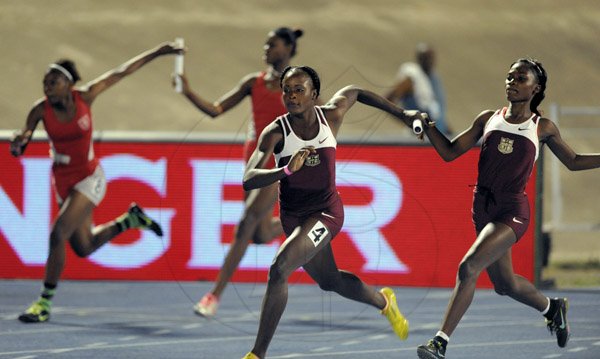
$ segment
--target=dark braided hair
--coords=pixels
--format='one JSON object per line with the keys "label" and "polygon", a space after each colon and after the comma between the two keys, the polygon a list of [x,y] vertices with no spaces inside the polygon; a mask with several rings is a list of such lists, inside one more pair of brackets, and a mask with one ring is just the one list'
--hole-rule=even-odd
{"label": "dark braided hair", "polygon": [[280,27],[274,30],[273,29],[273,34],[284,41],[286,45],[291,45],[292,47],[290,56],[292,57],[296,54],[297,40],[299,38],[303,35],[303,30],[299,29],[293,30],[287,27]]}
{"label": "dark braided hair", "polygon": [[59,60],[54,63],[58,65],[59,65],[69,72],[71,75],[73,79],[73,83],[75,83],[81,79],[81,78],[76,68],[75,64],[72,60],[66,59],[59,59]]}
{"label": "dark braided hair", "polygon": [[535,94],[530,104],[530,110],[534,113],[540,116],[541,115],[537,107],[541,104],[545,97],[545,92],[547,81],[547,74],[541,63],[538,60],[530,58],[520,58],[510,66],[512,67],[514,64],[521,63],[527,65],[530,70],[536,75],[537,81],[540,86],[540,91]]}
{"label": "dark braided hair", "polygon": [[316,71],[312,68],[308,66],[289,66],[284,69],[281,75],[280,80],[280,85],[283,89],[283,81],[287,73],[291,71],[301,71],[308,75],[311,79],[313,87],[316,91],[318,97],[320,94],[320,80],[319,76]]}

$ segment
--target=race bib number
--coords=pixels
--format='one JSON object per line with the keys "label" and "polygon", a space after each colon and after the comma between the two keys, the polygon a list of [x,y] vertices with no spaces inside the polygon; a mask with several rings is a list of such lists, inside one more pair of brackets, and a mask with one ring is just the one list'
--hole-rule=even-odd
{"label": "race bib number", "polygon": [[317,247],[321,241],[325,238],[328,233],[328,229],[327,228],[321,221],[317,221],[313,227],[309,232],[308,235],[315,247]]}

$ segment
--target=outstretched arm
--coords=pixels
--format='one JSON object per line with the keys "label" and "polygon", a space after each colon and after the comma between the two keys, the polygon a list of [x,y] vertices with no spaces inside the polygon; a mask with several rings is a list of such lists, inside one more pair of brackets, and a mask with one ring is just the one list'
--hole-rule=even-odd
{"label": "outstretched arm", "polygon": [[256,79],[256,74],[250,74],[245,77],[231,90],[214,103],[209,102],[198,95],[190,86],[187,78],[184,74],[181,77],[183,85],[182,92],[198,109],[212,118],[216,117],[234,107],[242,101],[247,96],[251,94],[251,89],[253,84]]}
{"label": "outstretched arm", "polygon": [[111,87],[125,77],[133,73],[156,58],[165,55],[182,53],[185,50],[171,42],[168,43],[164,43],[152,49],[146,51],[129,60],[118,67],[107,72],[95,79],[89,82],[81,92],[83,99],[89,104],[91,104],[99,94]]}
{"label": "outstretched arm", "polygon": [[337,134],[343,118],[345,114],[357,101],[366,105],[377,108],[394,116],[411,128],[413,119],[420,119],[421,115],[416,111],[407,111],[397,106],[383,97],[371,91],[363,89],[354,85],[350,85],[343,88],[336,93],[322,108],[333,116],[326,116],[334,126],[334,134]]}
{"label": "outstretched arm", "polygon": [[578,154],[563,140],[557,127],[553,122],[545,118],[540,119],[539,129],[541,141],[546,143],[550,149],[567,168],[572,171],[591,169],[600,167],[600,154]]}
{"label": "outstretched arm", "polygon": [[34,105],[30,111],[27,117],[25,126],[20,132],[16,133],[10,143],[10,151],[13,156],[17,157],[23,154],[29,142],[38,123],[42,120],[44,111],[43,104],[44,99],[39,99]]}
{"label": "outstretched arm", "polygon": [[466,152],[471,148],[476,145],[478,140],[483,136],[483,131],[486,123],[493,114],[493,111],[488,110],[480,113],[469,128],[460,134],[455,139],[450,140],[434,126],[425,126],[425,133],[440,156],[447,162],[454,160]]}

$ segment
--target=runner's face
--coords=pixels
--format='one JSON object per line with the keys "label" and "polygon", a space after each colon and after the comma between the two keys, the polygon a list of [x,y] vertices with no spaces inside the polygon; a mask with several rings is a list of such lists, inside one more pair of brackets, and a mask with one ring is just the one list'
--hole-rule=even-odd
{"label": "runner's face", "polygon": [[533,98],[533,96],[540,90],[536,76],[527,64],[520,62],[514,64],[509,71],[505,81],[505,89],[508,101],[513,102],[525,102]]}
{"label": "runner's face", "polygon": [[287,45],[284,40],[277,36],[272,33],[269,33],[269,37],[265,43],[263,47],[264,52],[263,56],[263,60],[268,64],[272,65],[281,62],[289,60],[291,52],[291,45]]}
{"label": "runner's face", "polygon": [[286,76],[283,82],[283,101],[288,111],[292,114],[297,114],[302,113],[311,108],[314,107],[316,98],[316,92],[313,88],[311,78],[302,71],[291,70]]}
{"label": "runner's face", "polygon": [[70,83],[63,74],[56,71],[50,71],[44,76],[43,83],[43,89],[44,93],[52,104],[58,103],[63,98],[69,94],[70,88]]}

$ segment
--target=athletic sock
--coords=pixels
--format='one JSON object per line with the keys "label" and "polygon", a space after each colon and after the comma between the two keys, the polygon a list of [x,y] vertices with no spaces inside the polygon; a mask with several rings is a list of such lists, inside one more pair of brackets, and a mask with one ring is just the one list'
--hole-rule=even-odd
{"label": "athletic sock", "polygon": [[554,317],[559,307],[559,303],[558,300],[554,299],[549,299],[550,301],[549,307],[547,312],[543,316],[549,320],[552,320]]}
{"label": "athletic sock", "polygon": [[546,297],[547,301],[547,305],[545,309],[540,313],[545,316],[548,312],[549,312],[550,308],[551,301],[549,297]]}
{"label": "athletic sock", "polygon": [[50,301],[53,297],[55,293],[57,285],[55,284],[51,284],[44,282],[42,290],[40,297]]}
{"label": "athletic sock", "polygon": [[119,232],[123,232],[130,228],[131,228],[131,222],[129,214],[129,212],[126,212],[121,215],[115,219],[116,224],[119,231]]}

